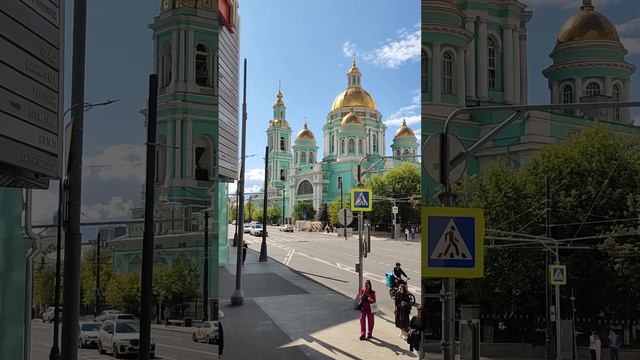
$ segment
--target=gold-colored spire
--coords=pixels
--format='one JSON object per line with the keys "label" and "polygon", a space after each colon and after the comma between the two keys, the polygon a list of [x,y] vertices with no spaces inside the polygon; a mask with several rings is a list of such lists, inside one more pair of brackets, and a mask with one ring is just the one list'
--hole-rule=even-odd
{"label": "gold-colored spire", "polygon": [[583,0],[583,5],[581,6],[581,10],[593,10],[594,8],[594,7],[591,0]]}
{"label": "gold-colored spire", "polygon": [[279,80],[278,87],[277,100],[275,105],[278,106],[284,106],[284,103],[282,99],[283,97],[283,95],[281,91],[281,83]]}
{"label": "gold-colored spire", "polygon": [[356,64],[356,57],[354,53],[352,61],[352,66],[350,70],[349,69],[349,74],[356,72],[359,72],[359,69]]}

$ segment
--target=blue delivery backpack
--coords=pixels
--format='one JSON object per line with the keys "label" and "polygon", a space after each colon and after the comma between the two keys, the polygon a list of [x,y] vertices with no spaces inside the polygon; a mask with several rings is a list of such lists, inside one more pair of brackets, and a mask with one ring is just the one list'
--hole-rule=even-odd
{"label": "blue delivery backpack", "polygon": [[392,272],[387,272],[386,274],[385,272],[386,282],[386,286],[390,288],[393,286],[394,282],[394,273]]}

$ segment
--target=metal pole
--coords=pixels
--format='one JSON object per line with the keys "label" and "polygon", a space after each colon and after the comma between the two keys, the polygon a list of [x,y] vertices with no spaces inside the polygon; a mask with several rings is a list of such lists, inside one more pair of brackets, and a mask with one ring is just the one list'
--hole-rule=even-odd
{"label": "metal pole", "polygon": [[267,231],[268,193],[267,189],[268,181],[268,170],[269,148],[267,145],[265,148],[265,169],[264,184],[263,207],[263,226],[261,247],[259,259],[259,262],[266,262],[268,258],[267,255],[267,245],[266,241]]}
{"label": "metal pole", "polygon": [[59,182],[59,202],[58,207],[57,230],[56,259],[55,289],[54,290],[54,318],[53,341],[49,356],[49,360],[60,360],[59,341],[59,331],[60,321],[58,307],[59,309],[60,297],[61,263],[61,248],[62,230],[63,224],[66,181],[62,179]]}
{"label": "metal pole", "polygon": [[208,235],[209,231],[209,212],[205,210],[204,215],[204,258],[203,281],[203,321],[206,321],[210,319],[208,312],[208,298],[209,266],[209,239]]}
{"label": "metal pole", "polygon": [[[555,300],[556,310],[555,308],[556,316],[556,359],[561,360],[561,315],[560,292],[560,286],[555,284]],[[555,264],[558,265],[559,263],[559,251],[557,242],[556,241],[555,252]]]}
{"label": "metal pole", "polygon": [[282,225],[285,225],[285,189],[283,186],[282,193]]}
{"label": "metal pole", "polygon": [[[545,252],[545,300],[546,318],[545,341],[545,352],[546,356],[545,359],[549,360],[554,358],[553,353],[554,349],[553,342],[553,330],[551,318],[551,299],[550,280],[549,265],[551,264],[550,255],[550,251],[548,248]],[[551,220],[550,189],[548,177],[545,177],[545,196],[546,200],[545,215],[546,238],[551,238]]]}
{"label": "metal pole", "polygon": [[[363,254],[364,250],[363,241],[363,211],[359,211],[358,218],[358,231],[359,247],[358,245],[359,253],[359,264],[358,285],[359,283],[358,289],[358,293],[363,286]],[[358,188],[362,188],[361,177],[361,165],[358,165]],[[371,201],[371,199],[368,200]]]}
{"label": "metal pole", "polygon": [[238,232],[239,226],[238,228],[240,215],[239,208],[239,198],[238,187],[236,190],[236,221],[234,237],[233,243],[233,247],[237,247],[237,242]]}
{"label": "metal pole", "polygon": [[[343,197],[343,180],[340,176],[339,180],[340,194],[340,199],[341,209],[344,208]],[[343,217],[343,223],[344,221],[343,230],[345,240],[347,240],[347,227],[346,223],[347,217],[346,211],[345,210]],[[359,291],[360,287],[358,290]]]}
{"label": "metal pole", "polygon": [[241,135],[242,139],[241,148],[241,161],[240,176],[238,182],[238,187],[237,191],[239,198],[239,209],[238,207],[239,216],[237,238],[237,253],[236,276],[236,288],[231,297],[231,303],[234,305],[242,305],[244,298],[244,293],[241,288],[242,258],[242,254],[244,227],[244,188],[245,166],[246,136],[246,124],[247,120],[246,101],[247,60],[245,57],[244,62],[244,76],[243,93],[242,116],[242,128]]}
{"label": "metal pole", "polygon": [[[81,240],[80,223],[81,208],[83,133],[84,109],[80,105],[71,109],[73,123],[69,157],[68,175],[69,187],[69,206],[68,229],[65,240],[64,287],[64,302],[62,328],[62,358],[66,360],[77,360],[77,329],[79,317]],[[74,7],[72,81],[72,104],[84,104],[85,59],[86,43],[86,0],[74,0]]]}
{"label": "metal pole", "polygon": [[98,316],[100,311],[100,293],[101,295],[100,286],[100,245],[101,240],[100,231],[98,231],[96,243],[96,278],[95,301],[95,316]]}
{"label": "metal pole", "polygon": [[575,298],[573,288],[571,288],[571,295],[570,299],[572,306],[572,355],[573,353],[572,359],[576,359],[577,357],[577,353],[576,355],[577,349],[576,331],[575,326]]}
{"label": "metal pole", "polygon": [[151,74],[149,77],[149,88],[147,132],[146,170],[145,193],[145,217],[143,238],[142,259],[141,284],[141,304],[140,337],[140,359],[145,360],[150,360],[150,344],[152,309],[153,258],[154,246],[154,227],[155,163],[157,115],[157,102],[158,80],[157,74]]}

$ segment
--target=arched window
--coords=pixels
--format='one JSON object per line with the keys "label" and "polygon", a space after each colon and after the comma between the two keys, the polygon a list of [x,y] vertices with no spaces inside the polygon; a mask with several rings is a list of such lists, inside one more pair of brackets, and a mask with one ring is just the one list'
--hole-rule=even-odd
{"label": "arched window", "polygon": [[171,43],[167,42],[163,48],[161,62],[160,66],[162,73],[162,88],[167,87],[171,83],[172,79],[172,48]]}
{"label": "arched window", "polygon": [[409,155],[409,149],[407,149],[405,148],[403,152],[403,155]]}
{"label": "arched window", "polygon": [[[567,104],[573,103],[574,101],[574,94],[573,87],[567,84],[562,87],[562,103]],[[563,113],[566,115],[573,115],[573,110],[571,109],[564,109]]]}
{"label": "arched window", "polygon": [[284,151],[285,149],[285,139],[284,137],[280,137],[280,150]]}
{"label": "arched window", "polygon": [[355,140],[352,138],[348,140],[348,152],[351,154],[355,153]]}
{"label": "arched window", "polygon": [[396,152],[397,157],[399,158],[401,154],[401,150],[399,149],[397,149]]}
{"label": "arched window", "polygon": [[429,56],[427,52],[423,50],[422,53],[421,63],[421,67],[422,83],[421,84],[423,93],[424,92],[428,92],[429,90],[428,86],[429,86],[428,82],[429,64]]}
{"label": "arched window", "polygon": [[496,43],[493,37],[488,37],[487,41],[488,59],[488,85],[490,90],[497,90],[497,73],[496,68],[497,70],[496,57]]}
{"label": "arched window", "polygon": [[299,155],[298,151],[295,151],[294,156],[294,165],[298,165],[299,163]]}
{"label": "arched window", "polygon": [[280,169],[280,179],[281,181],[285,181],[286,177],[285,179],[285,171],[284,169]]}
{"label": "arched window", "polygon": [[377,153],[378,152],[377,139],[377,135],[375,134],[374,133],[372,137],[373,147],[373,153]]}
{"label": "arched window", "polygon": [[345,153],[345,140],[343,139],[341,139],[340,146],[340,153],[343,154]]}
{"label": "arched window", "polygon": [[302,153],[301,151],[301,165],[303,165],[307,164],[307,154],[304,150]]}
{"label": "arched window", "polygon": [[615,84],[612,89],[612,99],[615,104],[613,111],[613,120],[618,121],[620,120],[620,109],[619,105],[621,94],[621,87],[617,84]]}
{"label": "arched window", "polygon": [[448,51],[443,54],[442,60],[442,86],[443,84],[442,90],[443,94],[448,95],[453,95],[453,57],[452,52]]}
{"label": "arched window", "polygon": [[212,147],[210,142],[207,138],[203,137],[199,137],[195,143],[195,179],[201,181],[209,181],[212,174],[211,172],[212,164]]}
{"label": "arched window", "polygon": [[298,186],[297,193],[297,195],[306,195],[313,194],[313,187],[311,183],[307,180],[303,180]]}
{"label": "arched window", "polygon": [[594,82],[591,82],[587,85],[586,90],[586,96],[595,96],[600,95],[601,91],[600,86],[598,83]]}
{"label": "arched window", "polygon": [[309,153],[309,163],[311,164],[315,163],[314,152],[312,151],[310,152]]}
{"label": "arched window", "polygon": [[335,139],[333,135],[329,135],[331,136],[330,141],[330,153],[334,153],[335,151]]}
{"label": "arched window", "polygon": [[203,44],[197,44],[196,47],[195,63],[196,71],[196,85],[203,86],[207,87],[211,86],[210,75],[210,56],[209,49]]}
{"label": "arched window", "polygon": [[363,154],[363,141],[362,139],[358,139],[358,154]]}

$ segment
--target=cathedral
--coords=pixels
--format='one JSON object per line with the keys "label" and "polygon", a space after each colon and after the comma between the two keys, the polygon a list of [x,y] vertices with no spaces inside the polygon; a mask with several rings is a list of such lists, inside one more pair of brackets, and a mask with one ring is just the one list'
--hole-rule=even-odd
{"label": "cathedral", "polygon": [[[422,2],[423,29],[422,72],[421,84],[422,96],[422,142],[432,134],[442,131],[446,117],[456,108],[478,106],[515,105],[528,104],[527,25],[533,15],[523,2],[515,0],[489,1],[426,0]],[[583,0],[575,15],[568,19],[558,32],[556,44],[549,56],[553,63],[541,73],[548,80],[550,104],[630,101],[630,79],[637,67],[625,61],[627,53],[612,22],[597,10],[590,0]],[[511,168],[518,168],[529,159],[535,151],[547,145],[562,142],[569,134],[579,132],[584,127],[597,122],[617,132],[636,133],[639,129],[632,124],[630,110],[626,108],[613,108],[587,114],[580,111],[529,112],[520,120],[505,129],[467,161],[467,174],[478,174],[494,161],[501,161]],[[452,131],[467,148],[478,140],[482,135],[505,119],[508,114],[478,114],[457,118],[452,125]],[[437,183],[423,171],[423,203],[437,201]],[[432,154],[422,154],[424,159]]]}
{"label": "cathedral", "polygon": [[396,132],[391,146],[392,154],[387,156],[385,134],[386,126],[373,98],[362,86],[361,81],[362,75],[354,60],[347,74],[347,88],[337,95],[325,120],[322,137],[322,153],[320,154],[316,138],[306,123],[293,140],[291,127],[286,118],[286,107],[280,90],[273,108],[273,116],[266,131],[269,150],[268,177],[268,198],[275,204],[284,204],[284,215],[290,221],[295,204],[302,202],[311,203],[318,213],[322,205],[342,199],[348,201],[351,188],[357,187],[357,165],[361,164],[363,170],[370,170],[363,176],[363,180],[373,175],[381,175],[403,162],[419,163],[418,144],[415,134],[404,122]]}

